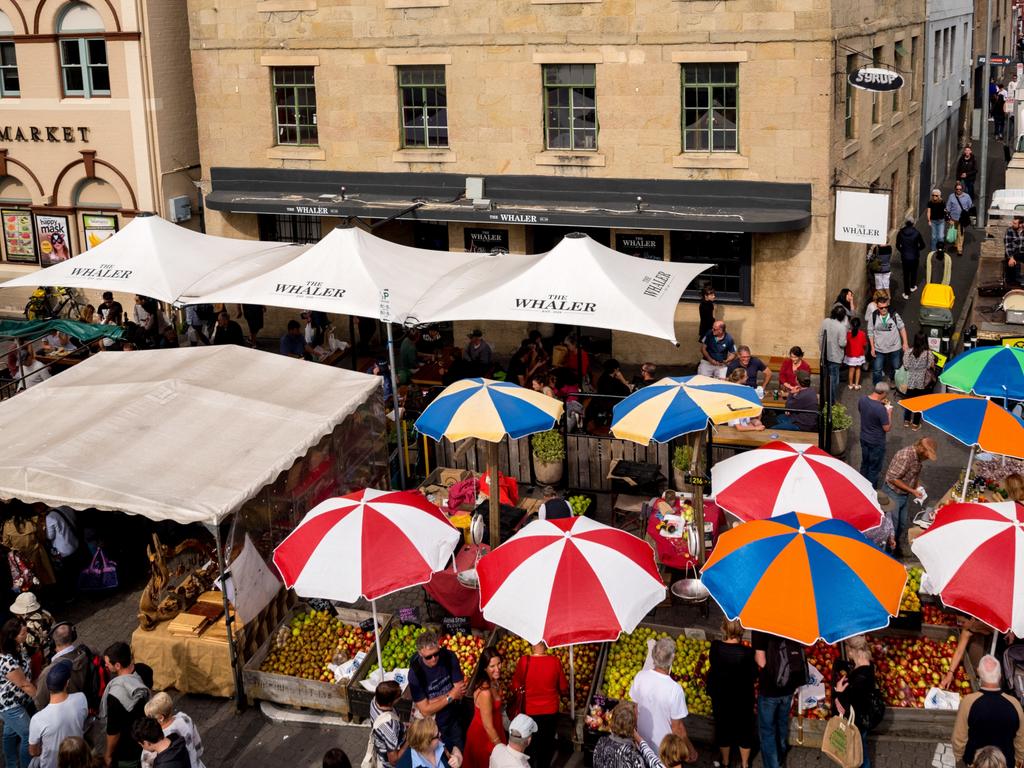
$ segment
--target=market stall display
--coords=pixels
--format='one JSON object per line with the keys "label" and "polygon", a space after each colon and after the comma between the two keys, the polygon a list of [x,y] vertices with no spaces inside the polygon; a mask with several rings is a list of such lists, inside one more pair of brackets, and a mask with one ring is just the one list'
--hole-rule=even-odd
{"label": "market stall display", "polygon": [[[567,679],[572,672],[575,676],[575,710],[582,712],[591,693],[603,644],[591,643],[583,643],[573,647],[573,658],[574,668],[570,668],[568,647],[550,649],[549,653],[559,659]],[[498,630],[496,647],[502,658],[502,672],[501,681],[506,691],[511,690],[512,677],[520,658],[531,654],[531,645],[525,640],[505,630]],[[571,709],[566,695],[561,702],[561,713],[568,715]]]}
{"label": "market stall display", "polygon": [[[657,562],[663,567],[683,571],[688,568],[699,569],[696,514],[688,494],[677,494],[667,491],[662,498],[654,500],[649,513],[646,526],[646,540],[655,547]],[[712,501],[706,499],[703,503],[704,515],[705,552],[711,551],[717,541],[721,527],[725,522],[721,509]],[[674,497],[672,501],[667,501],[670,492]]]}
{"label": "market stall display", "polygon": [[[349,684],[369,663],[369,651],[373,646],[373,630],[374,618],[370,612],[338,608],[334,613],[313,609],[305,604],[297,604],[245,665],[243,675],[246,695],[250,698],[350,715],[351,709],[348,693]],[[390,625],[391,615],[382,614],[377,618],[385,622],[385,631]]]}

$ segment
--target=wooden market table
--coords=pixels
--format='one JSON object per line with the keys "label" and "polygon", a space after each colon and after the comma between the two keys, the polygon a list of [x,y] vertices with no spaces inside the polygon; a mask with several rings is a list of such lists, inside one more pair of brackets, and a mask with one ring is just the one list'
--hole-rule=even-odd
{"label": "wooden market table", "polygon": [[768,427],[760,431],[743,431],[725,425],[715,427],[712,441],[715,446],[757,447],[776,440],[800,444],[818,444],[818,432],[773,429]]}
{"label": "wooden market table", "polygon": [[131,644],[134,660],[149,664],[153,669],[155,690],[174,688],[180,692],[225,697],[235,696],[235,686],[227,642],[199,637],[189,638],[173,635],[169,629],[169,622],[164,621],[148,632],[140,627],[132,633]]}

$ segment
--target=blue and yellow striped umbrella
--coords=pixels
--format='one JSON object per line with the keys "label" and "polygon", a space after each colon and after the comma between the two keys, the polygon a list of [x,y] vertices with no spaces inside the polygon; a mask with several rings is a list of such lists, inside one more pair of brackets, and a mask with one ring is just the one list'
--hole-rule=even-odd
{"label": "blue and yellow striped umbrella", "polygon": [[518,438],[551,429],[562,415],[563,405],[559,400],[509,382],[503,382],[482,378],[469,378],[455,382],[444,389],[415,422],[415,429],[437,441],[446,436],[452,442],[472,437],[491,442],[499,442],[507,435],[512,438]]}
{"label": "blue and yellow striped umbrella", "polygon": [[872,545],[860,532],[844,521],[796,513],[789,513],[768,519],[746,522],[722,534],[702,571],[702,581],[729,619],[739,619],[744,627],[774,634],[808,645],[820,638],[832,644],[850,636],[887,627],[891,616],[897,615],[907,575],[903,565]]}
{"label": "blue and yellow striped umbrella", "polygon": [[612,431],[615,437],[646,445],[652,440],[662,444],[682,435],[705,429],[709,420],[718,425],[734,419],[759,416],[762,411],[762,405],[755,390],[749,386],[731,383],[704,376],[695,375],[684,377],[666,377],[630,395],[613,407]]}

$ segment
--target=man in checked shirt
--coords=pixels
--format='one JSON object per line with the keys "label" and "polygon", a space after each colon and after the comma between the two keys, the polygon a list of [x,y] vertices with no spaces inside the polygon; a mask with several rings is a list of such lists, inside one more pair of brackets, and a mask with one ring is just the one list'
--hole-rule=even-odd
{"label": "man in checked shirt", "polygon": [[1021,266],[1021,260],[1024,255],[1024,217],[1014,216],[1011,225],[1006,231],[1004,237],[1004,253],[1006,280],[1008,283],[1015,284],[1020,282]]}

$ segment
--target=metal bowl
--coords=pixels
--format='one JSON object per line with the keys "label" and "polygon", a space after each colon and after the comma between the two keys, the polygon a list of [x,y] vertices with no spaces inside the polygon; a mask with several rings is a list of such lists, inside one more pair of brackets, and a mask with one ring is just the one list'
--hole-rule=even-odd
{"label": "metal bowl", "polygon": [[457,580],[464,586],[475,589],[479,587],[479,580],[476,569],[468,569],[457,574]]}
{"label": "metal bowl", "polygon": [[708,600],[710,593],[700,579],[694,578],[687,578],[676,581],[670,587],[671,592],[675,597],[684,602],[697,604],[702,603]]}

